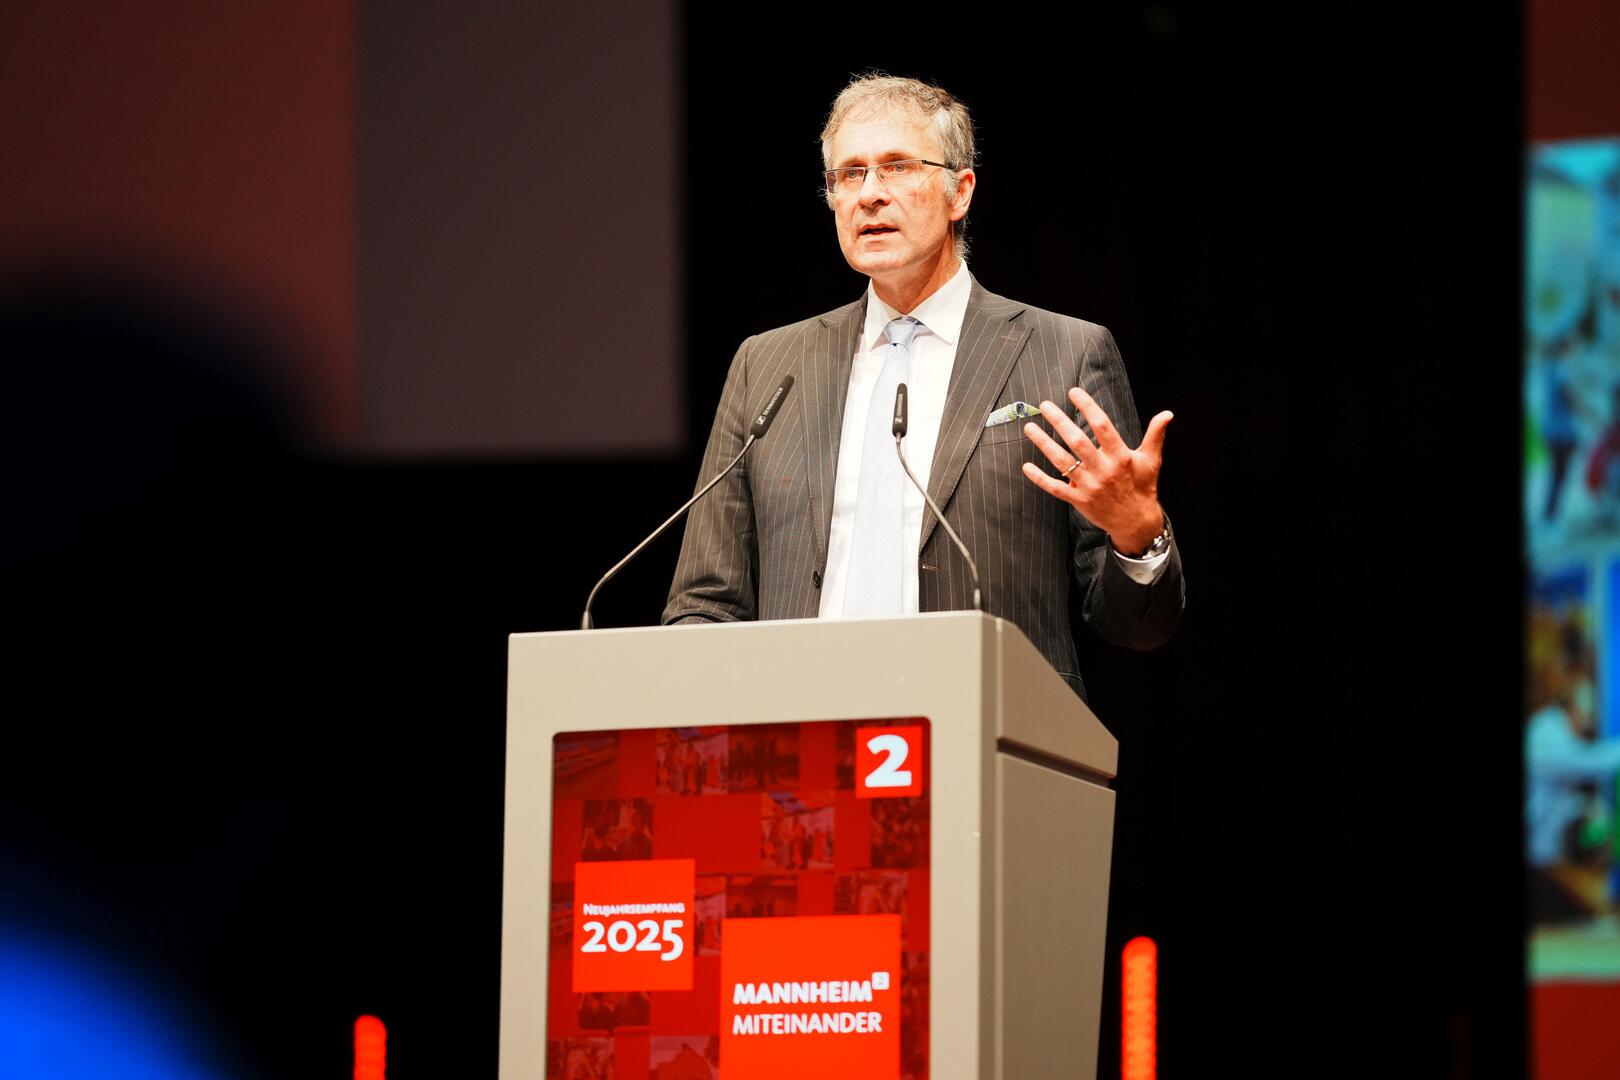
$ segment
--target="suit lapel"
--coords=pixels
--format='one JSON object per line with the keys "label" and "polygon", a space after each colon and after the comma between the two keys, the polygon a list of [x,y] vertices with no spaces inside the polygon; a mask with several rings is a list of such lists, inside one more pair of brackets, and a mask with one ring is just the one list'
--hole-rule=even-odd
{"label": "suit lapel", "polygon": [[[985,418],[993,408],[1030,333],[1030,327],[1017,317],[1025,306],[984,291],[974,279],[959,340],[929,479],[929,493],[942,509],[947,507],[968,461],[982,434]],[[920,549],[926,546],[938,521],[930,510],[925,510]]]}
{"label": "suit lapel", "polygon": [[865,318],[865,296],[860,301],[820,317],[807,342],[804,371],[805,387],[806,446],[811,508],[817,528],[818,563],[825,564],[829,539],[838,451],[853,359]]}

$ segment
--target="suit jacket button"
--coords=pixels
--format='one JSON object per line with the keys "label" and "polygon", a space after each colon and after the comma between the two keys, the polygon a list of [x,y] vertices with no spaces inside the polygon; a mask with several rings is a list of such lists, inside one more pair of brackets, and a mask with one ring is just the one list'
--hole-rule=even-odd
{"label": "suit jacket button", "polygon": [[819,569],[812,571],[812,579],[815,588],[819,589],[822,585],[822,575]]}

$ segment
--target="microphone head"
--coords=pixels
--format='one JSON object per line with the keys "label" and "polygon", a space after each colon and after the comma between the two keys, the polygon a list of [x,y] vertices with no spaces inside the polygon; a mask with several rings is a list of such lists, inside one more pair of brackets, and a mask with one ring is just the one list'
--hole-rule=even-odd
{"label": "microphone head", "polygon": [[907,396],[908,392],[905,383],[900,383],[897,388],[892,421],[892,434],[897,437],[902,437],[907,433],[908,423]]}
{"label": "microphone head", "polygon": [[763,437],[770,427],[779,408],[794,384],[794,376],[787,375],[755,418],[750,430],[751,435],[757,439]]}

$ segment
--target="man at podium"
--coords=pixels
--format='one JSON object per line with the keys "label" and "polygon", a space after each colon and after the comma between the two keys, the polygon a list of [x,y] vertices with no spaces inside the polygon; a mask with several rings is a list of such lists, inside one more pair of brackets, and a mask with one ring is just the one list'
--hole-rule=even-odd
{"label": "man at podium", "polygon": [[899,615],[971,607],[975,586],[968,567],[899,463],[891,427],[898,386],[907,386],[906,460],[979,565],[984,608],[1014,623],[1083,696],[1070,622],[1070,580],[1075,582],[1083,617],[1105,640],[1148,649],[1167,639],[1181,615],[1185,594],[1179,551],[1156,492],[1169,413],[1154,415],[1144,435],[1116,345],[1106,328],[994,295],[969,274],[963,228],[976,185],[973,126],[966,107],[943,89],[909,79],[874,75],[853,80],[836,99],[821,135],[826,197],[846,261],[869,280],[863,296],[843,308],[748,338],[734,357],[705,454],[700,482],[715,475],[740,451],[754,415],[787,374],[797,382],[771,429],[736,470],[692,509],[663,622]]}

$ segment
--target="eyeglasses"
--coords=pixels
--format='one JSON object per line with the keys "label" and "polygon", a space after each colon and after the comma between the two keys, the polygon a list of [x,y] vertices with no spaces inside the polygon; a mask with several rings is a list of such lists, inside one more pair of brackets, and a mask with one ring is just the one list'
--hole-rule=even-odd
{"label": "eyeglasses", "polygon": [[868,172],[874,172],[879,184],[890,191],[910,190],[920,183],[925,174],[922,165],[948,169],[949,165],[924,159],[905,159],[885,162],[872,166],[854,166],[825,170],[824,175],[827,192],[836,195],[850,195],[862,189]]}

